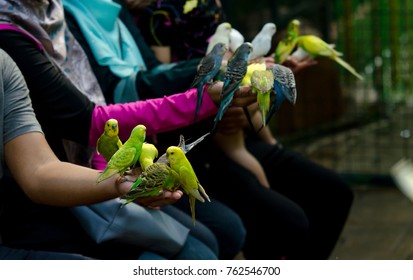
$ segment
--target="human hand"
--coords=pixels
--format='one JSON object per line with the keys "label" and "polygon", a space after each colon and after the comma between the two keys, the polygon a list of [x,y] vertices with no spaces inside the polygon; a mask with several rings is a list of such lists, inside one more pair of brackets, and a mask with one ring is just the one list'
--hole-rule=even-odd
{"label": "human hand", "polygon": [[[247,106],[256,102],[256,98],[257,98],[255,93],[253,93],[250,86],[242,86],[236,90],[233,96],[233,100],[232,101],[231,106],[236,107],[242,107]],[[223,81],[217,81],[207,86],[207,91],[209,95],[213,101],[217,106],[219,106],[221,101],[221,93],[223,85]]]}
{"label": "human hand", "polygon": [[313,65],[317,64],[317,61],[313,59],[309,56],[302,60],[298,60],[295,58],[291,56],[289,56],[283,64],[285,66],[291,69],[294,74],[296,74],[300,72],[300,71]]}
{"label": "human hand", "polygon": [[[249,123],[248,121],[243,107],[235,107],[231,106],[225,113],[222,119],[218,124],[217,128],[220,133],[225,134],[233,134],[239,131],[249,127]],[[249,112],[249,115],[252,116],[256,114],[259,109],[256,102],[246,107]]]}
{"label": "human hand", "polygon": [[177,190],[172,192],[170,191],[164,191],[162,192],[157,196],[144,197],[136,199],[135,201],[142,206],[156,209],[161,208],[159,207],[164,206],[172,204],[176,202],[182,197],[183,193],[181,190]]}
{"label": "human hand", "polygon": [[[136,199],[135,202],[145,207],[153,208],[157,208],[175,203],[182,197],[183,193],[181,190],[176,190],[174,191],[162,191],[156,196],[141,197]],[[121,176],[119,176],[116,182],[117,189],[120,196],[127,194],[131,188],[142,172],[140,167],[137,167]]]}

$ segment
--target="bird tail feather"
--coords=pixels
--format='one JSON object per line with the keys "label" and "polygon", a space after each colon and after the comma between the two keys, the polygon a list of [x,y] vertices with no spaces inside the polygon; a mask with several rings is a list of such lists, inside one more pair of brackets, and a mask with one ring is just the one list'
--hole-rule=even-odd
{"label": "bird tail feather", "polygon": [[364,79],[361,75],[357,73],[355,69],[345,61],[339,57],[334,57],[334,60],[347,70],[356,77],[361,80],[365,80]]}

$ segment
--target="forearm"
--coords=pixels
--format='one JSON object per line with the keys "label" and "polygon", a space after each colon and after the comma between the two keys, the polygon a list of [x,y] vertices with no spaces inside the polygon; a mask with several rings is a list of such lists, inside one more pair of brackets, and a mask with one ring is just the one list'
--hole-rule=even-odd
{"label": "forearm", "polygon": [[[96,106],[93,114],[90,135],[90,145],[94,146],[98,138],[101,134],[106,120],[110,118],[114,118],[118,120],[119,128],[119,136],[123,142],[128,138],[133,128],[138,124],[144,124],[147,128],[147,135],[155,134],[172,130],[189,125],[193,122],[193,118],[195,110],[197,97],[196,89],[190,89],[184,93],[152,99],[123,104],[117,104],[106,106]],[[208,93],[204,90],[203,99],[198,118],[200,121],[217,113],[217,107],[210,97]]]}
{"label": "forearm", "polygon": [[34,175],[38,179],[34,185],[25,190],[27,195],[36,203],[60,206],[70,206],[96,203],[120,196],[116,188],[116,179],[120,176],[113,176],[97,184],[96,180],[99,174],[99,171],[84,167],[65,162],[56,161],[46,164],[36,171]]}
{"label": "forearm", "polygon": [[115,181],[118,176],[114,176],[98,184],[96,182],[99,171],[76,165],[59,161],[48,145],[43,134],[36,132],[32,133],[27,133],[17,137],[5,144],[5,159],[13,177],[30,199],[37,203],[60,206],[68,206],[94,203],[119,196],[122,191],[116,187]]}

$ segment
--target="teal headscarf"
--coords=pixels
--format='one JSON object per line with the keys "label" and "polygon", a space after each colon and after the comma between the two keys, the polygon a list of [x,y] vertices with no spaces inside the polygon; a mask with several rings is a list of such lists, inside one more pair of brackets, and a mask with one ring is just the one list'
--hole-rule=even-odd
{"label": "teal headscarf", "polygon": [[137,45],[129,31],[121,21],[118,16],[121,8],[121,6],[111,0],[62,0],[64,8],[74,16],[78,23],[98,63],[103,66],[108,66],[112,73],[123,79],[134,75],[141,70],[146,70],[146,67]]}

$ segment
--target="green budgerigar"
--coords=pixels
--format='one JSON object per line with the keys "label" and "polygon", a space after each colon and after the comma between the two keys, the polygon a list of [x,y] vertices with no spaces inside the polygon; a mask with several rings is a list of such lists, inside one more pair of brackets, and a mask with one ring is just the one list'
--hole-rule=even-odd
{"label": "green budgerigar", "polygon": [[122,176],[125,171],[134,166],[138,160],[141,153],[142,147],[146,137],[146,127],[140,124],[134,127],[128,139],[116,152],[109,161],[106,167],[97,179],[97,183],[98,183],[113,176],[119,172]]}
{"label": "green budgerigar", "polygon": [[292,19],[289,23],[287,27],[286,33],[284,37],[277,45],[276,50],[275,48],[274,58],[275,62],[279,64],[283,64],[287,58],[295,48],[296,47],[297,39],[299,35],[299,31],[300,21],[296,19]]}
{"label": "green budgerigar", "polygon": [[272,70],[255,70],[251,76],[251,87],[253,92],[257,94],[257,102],[262,113],[263,126],[266,126],[266,122],[267,114],[269,111],[271,100],[271,93],[273,93],[274,85],[274,76]]}
{"label": "green budgerigar", "polygon": [[356,71],[352,66],[341,58],[342,55],[343,54],[334,49],[333,45],[329,44],[317,36],[313,35],[305,35],[297,37],[297,46],[302,48],[304,51],[308,52],[310,56],[314,59],[318,56],[321,56],[329,58],[335,61],[360,80],[364,80],[364,78],[358,73]]}
{"label": "green budgerigar", "polygon": [[[148,165],[131,188],[129,192],[121,197],[121,198],[126,200],[123,205],[125,205],[140,197],[156,196],[164,190],[173,191],[182,186],[177,172],[170,168],[169,163],[166,157],[166,153],[157,159],[155,163]],[[178,147],[182,149],[185,154],[188,152],[199,143],[205,139],[210,133],[206,133],[194,141],[188,144],[186,143],[183,135],[180,135],[180,139]],[[144,153],[143,149],[141,155]]]}
{"label": "green budgerigar", "polygon": [[165,191],[174,191],[178,188],[181,187],[180,180],[178,173],[171,168],[168,164],[164,163],[155,162],[147,167],[141,174],[134,184],[131,188],[129,192],[121,197],[121,198],[126,200],[123,205],[123,206],[131,202],[140,197],[156,196]]}
{"label": "green budgerigar", "polygon": [[183,191],[189,196],[189,201],[192,219],[193,224],[195,224],[195,201],[198,200],[205,203],[205,200],[210,201],[209,197],[200,183],[193,169],[191,164],[187,158],[184,152],[180,147],[176,146],[170,146],[166,151],[167,160],[168,160],[171,168],[178,173]]}
{"label": "green budgerigar", "polygon": [[154,163],[155,158],[159,157],[158,156],[158,151],[154,144],[144,142],[142,146],[142,149],[138,161],[139,159],[139,161],[142,171],[144,171],[148,168],[147,167]]}
{"label": "green budgerigar", "polygon": [[107,120],[104,127],[104,131],[98,139],[96,145],[96,149],[97,153],[102,155],[104,159],[108,162],[113,155],[122,145],[122,143],[118,136],[119,130],[118,121],[112,118]]}

